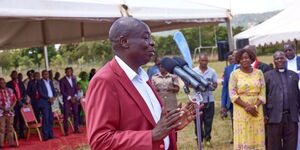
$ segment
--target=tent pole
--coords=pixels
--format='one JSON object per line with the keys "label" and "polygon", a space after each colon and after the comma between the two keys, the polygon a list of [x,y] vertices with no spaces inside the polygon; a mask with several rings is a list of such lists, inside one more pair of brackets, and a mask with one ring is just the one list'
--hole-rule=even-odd
{"label": "tent pole", "polygon": [[48,50],[46,44],[44,47],[44,52],[45,66],[46,70],[49,70],[49,66],[48,55]]}
{"label": "tent pole", "polygon": [[46,70],[49,70],[49,66],[48,55],[47,42],[46,35],[46,31],[45,27],[46,29],[45,25],[46,27],[45,22],[44,20],[42,21],[41,22],[42,35],[44,46],[44,52],[45,66]]}
{"label": "tent pole", "polygon": [[235,48],[233,38],[232,26],[231,22],[231,18],[229,16],[226,20],[227,29],[228,37],[229,50],[231,51]]}

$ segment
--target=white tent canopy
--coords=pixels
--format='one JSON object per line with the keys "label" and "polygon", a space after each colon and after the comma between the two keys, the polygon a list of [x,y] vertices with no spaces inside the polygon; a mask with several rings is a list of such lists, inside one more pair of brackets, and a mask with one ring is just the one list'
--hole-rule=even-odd
{"label": "white tent canopy", "polygon": [[233,38],[236,40],[241,39],[245,39],[245,38],[249,39],[249,42],[251,45],[262,46],[279,43],[298,40],[300,39],[300,0],[295,0],[294,4],[284,10],[275,16],[258,25],[238,34]]}
{"label": "white tent canopy", "polygon": [[[187,27],[198,26],[204,24],[213,24],[225,22],[229,15],[228,11],[225,9],[195,3],[185,0],[98,0],[0,0],[0,49],[8,49],[28,47],[41,46],[52,44],[95,40],[106,39],[108,36],[108,30],[113,21],[117,18],[127,14],[145,21],[150,27],[153,32]],[[120,5],[124,4],[128,7],[127,11]]]}

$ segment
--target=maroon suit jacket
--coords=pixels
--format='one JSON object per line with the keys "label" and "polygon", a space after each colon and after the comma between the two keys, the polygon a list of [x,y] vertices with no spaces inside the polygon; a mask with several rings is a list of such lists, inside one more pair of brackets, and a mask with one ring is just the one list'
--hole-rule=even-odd
{"label": "maroon suit jacket", "polygon": [[67,100],[68,96],[72,96],[71,97],[76,95],[77,93],[77,83],[75,78],[73,77],[72,79],[73,87],[71,86],[66,77],[67,76],[63,77],[60,81],[60,90],[63,97],[63,100]]}
{"label": "maroon suit jacket", "polygon": [[[88,88],[87,95],[86,111],[87,129],[88,140],[92,150],[164,150],[164,144],[163,140],[152,142],[152,130],[156,124],[147,106],[142,97],[131,82],[125,73],[118,64],[114,58],[113,60],[106,64],[103,68],[98,71],[91,81]],[[177,150],[176,144],[175,133],[173,130],[169,135],[170,139],[170,145],[169,150]],[[158,96],[152,85],[150,85],[156,96],[162,105],[162,102]]]}

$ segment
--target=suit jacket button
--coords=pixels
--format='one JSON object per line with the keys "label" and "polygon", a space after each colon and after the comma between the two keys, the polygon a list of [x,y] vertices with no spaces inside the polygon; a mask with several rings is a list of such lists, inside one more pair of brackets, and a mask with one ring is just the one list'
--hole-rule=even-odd
{"label": "suit jacket button", "polygon": [[164,145],[162,143],[160,146],[160,149],[164,149]]}

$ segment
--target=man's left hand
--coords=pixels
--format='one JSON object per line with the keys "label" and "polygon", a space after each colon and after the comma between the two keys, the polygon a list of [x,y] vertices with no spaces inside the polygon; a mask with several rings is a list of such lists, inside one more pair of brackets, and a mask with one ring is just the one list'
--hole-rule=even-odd
{"label": "man's left hand", "polygon": [[192,121],[196,118],[196,112],[194,108],[194,105],[195,103],[188,101],[190,102],[185,103],[185,104],[182,108],[182,106],[181,102],[178,106],[178,109],[179,107],[181,112],[182,110],[183,114],[177,122],[181,122],[181,125],[175,129],[177,130],[175,131],[182,130],[184,128]]}

